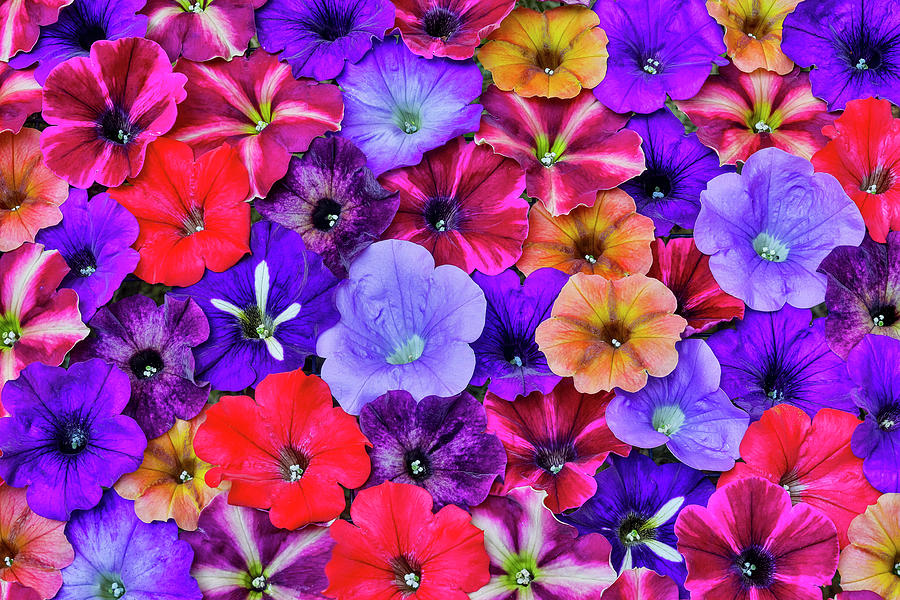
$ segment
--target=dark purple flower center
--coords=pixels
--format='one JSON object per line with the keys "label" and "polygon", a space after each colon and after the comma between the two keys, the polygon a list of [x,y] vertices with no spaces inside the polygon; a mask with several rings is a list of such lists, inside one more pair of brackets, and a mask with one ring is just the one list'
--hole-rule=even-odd
{"label": "dark purple flower center", "polygon": [[872,320],[873,325],[877,327],[893,327],[900,319],[896,306],[892,305],[882,305],[871,308],[869,313]]}
{"label": "dark purple flower center", "polygon": [[407,473],[411,478],[417,482],[422,482],[432,474],[431,463],[427,455],[420,449],[415,449],[406,453],[404,457],[404,463],[406,467]]}
{"label": "dark purple flower center", "polygon": [[646,198],[659,201],[665,198],[671,193],[672,189],[671,181],[668,175],[660,170],[648,170],[638,177],[638,182]]}
{"label": "dark purple flower center", "polygon": [[76,456],[86,449],[90,440],[90,430],[86,422],[76,414],[72,416],[61,420],[57,424],[54,439],[57,449],[60,453],[66,456]]}
{"label": "dark purple flower center", "polygon": [[900,404],[889,404],[881,409],[874,417],[878,427],[884,431],[891,432],[900,429]]}
{"label": "dark purple flower center", "polygon": [[781,355],[775,353],[765,356],[764,368],[758,375],[758,384],[769,400],[769,405],[773,406],[780,403],[790,403],[797,398],[800,387],[800,382],[804,379],[803,370],[807,365],[800,363],[785,364]]}
{"label": "dark purple flower center", "polygon": [[394,583],[403,592],[407,594],[411,594],[416,592],[420,586],[422,581],[422,572],[421,568],[416,560],[406,555],[401,555],[390,561],[391,566],[395,576]]}
{"label": "dark purple flower center", "polygon": [[773,583],[775,572],[775,559],[767,550],[758,545],[752,545],[742,551],[735,559],[734,568],[745,587],[768,587]]}
{"label": "dark purple flower center", "polygon": [[129,360],[129,368],[138,380],[150,379],[163,371],[164,365],[161,355],[157,350],[151,348],[147,348],[139,351],[132,356]]}
{"label": "dark purple flower center", "polygon": [[94,42],[107,39],[107,33],[101,25],[97,24],[86,24],[78,33],[77,42],[78,46],[85,51],[89,52]]}
{"label": "dark purple flower center", "polygon": [[447,41],[451,36],[457,32],[462,23],[460,17],[452,11],[443,7],[433,7],[424,14],[423,19],[423,27],[426,34],[432,37],[441,39]]}
{"label": "dark purple flower center", "polygon": [[566,440],[555,440],[542,444],[538,444],[535,450],[535,461],[538,466],[551,474],[556,475],[561,471],[566,463],[573,461],[578,457],[573,442]]}
{"label": "dark purple flower center", "polygon": [[429,198],[426,202],[424,213],[425,220],[430,229],[436,232],[442,232],[459,230],[464,221],[463,216],[459,208],[459,203],[455,197],[438,196],[440,197]]}
{"label": "dark purple flower center", "polygon": [[64,257],[68,266],[74,275],[81,277],[88,277],[97,271],[97,263],[96,258],[93,252],[90,248],[84,247]]}
{"label": "dark purple flower center", "polygon": [[312,212],[311,218],[313,226],[320,231],[327,232],[333,229],[337,224],[340,218],[342,209],[341,205],[332,198],[322,198],[316,204]]}
{"label": "dark purple flower center", "polygon": [[339,0],[313,0],[307,14],[301,21],[301,25],[310,31],[320,39],[331,42],[348,35],[354,28],[357,19],[357,15],[361,2],[347,2]]}
{"label": "dark purple flower center", "polygon": [[309,459],[304,452],[292,446],[286,446],[281,451],[279,461],[279,471],[284,481],[293,483],[299,481],[309,466]]}
{"label": "dark purple flower center", "polygon": [[89,2],[76,2],[64,8],[60,13],[58,21],[54,24],[41,31],[49,39],[58,40],[87,54],[94,42],[107,39],[106,22],[106,15],[104,9],[99,9]]}
{"label": "dark purple flower center", "polygon": [[504,331],[501,343],[502,347],[502,352],[504,360],[514,367],[521,368],[525,368],[532,364],[539,355],[540,352],[537,343],[532,339],[524,339],[520,336],[516,336],[508,331]]}
{"label": "dark purple flower center", "polygon": [[893,64],[887,59],[897,52],[897,42],[892,39],[888,39],[875,27],[870,27],[866,22],[862,22],[857,25],[838,32],[835,41],[836,49],[845,62],[850,71],[851,77],[874,76],[878,70],[892,70]]}
{"label": "dark purple flower center", "polygon": [[137,124],[132,123],[128,115],[120,108],[116,107],[105,111],[100,117],[98,121],[98,133],[101,138],[107,141],[124,146],[134,141],[136,137],[140,134],[141,129]]}
{"label": "dark purple flower center", "polygon": [[663,71],[663,66],[659,57],[659,53],[654,50],[650,50],[646,51],[638,52],[635,55],[637,66],[641,72],[647,75],[657,75]]}

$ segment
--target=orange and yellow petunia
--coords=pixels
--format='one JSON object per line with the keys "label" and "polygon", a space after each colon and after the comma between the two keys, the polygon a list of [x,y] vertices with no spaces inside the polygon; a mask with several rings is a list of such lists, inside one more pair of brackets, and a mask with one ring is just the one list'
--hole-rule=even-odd
{"label": "orange and yellow petunia", "polygon": [[851,523],[848,531],[850,545],[844,548],[841,554],[839,566],[842,587],[845,591],[868,590],[876,593],[886,600],[897,600],[900,596],[900,493],[889,493],[881,496],[876,504],[868,507],[864,513],[856,517]]}
{"label": "orange and yellow petunia", "polygon": [[782,28],[785,17],[795,9],[801,0],[707,0],[706,5],[709,14],[726,29],[724,39],[728,55],[739,70],[749,73],[757,69],[765,69],[784,75],[790,72],[794,63],[781,51]]}

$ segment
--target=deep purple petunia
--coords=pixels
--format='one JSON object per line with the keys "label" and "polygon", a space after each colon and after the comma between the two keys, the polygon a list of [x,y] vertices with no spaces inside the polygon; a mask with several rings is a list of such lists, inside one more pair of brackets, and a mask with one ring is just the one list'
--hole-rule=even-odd
{"label": "deep purple petunia", "polygon": [[368,450],[372,463],[372,472],[364,487],[370,487],[388,481],[417,485],[429,491],[434,500],[435,510],[447,504],[456,504],[464,508],[476,505],[485,500],[495,479],[503,475],[506,465],[506,454],[502,443],[495,435],[486,433],[487,418],[483,405],[466,392],[448,399],[430,395],[418,402],[407,392],[398,390],[389,392],[363,407],[360,413],[360,430],[374,446]]}
{"label": "deep purple petunia", "polygon": [[180,538],[192,546],[194,553],[191,575],[196,579],[205,600],[309,600],[323,598],[320,592],[328,585],[324,569],[335,543],[324,526],[310,525],[294,531],[277,528],[271,524],[265,512],[251,508],[229,505],[224,494],[219,494],[201,513],[197,531],[182,531]]}
{"label": "deep purple petunia", "polygon": [[133,502],[122,498],[110,489],[94,509],[76,513],[66,527],[65,534],[75,551],[73,563],[62,570],[63,585],[55,600],[200,600],[202,595],[197,583],[190,575],[189,571],[194,552],[187,543],[178,539],[178,526],[172,521],[148,523],[141,522],[135,514]]}
{"label": "deep purple petunia", "polygon": [[53,24],[41,27],[40,37],[34,47],[27,53],[21,53],[10,60],[10,65],[18,70],[38,62],[34,77],[42,86],[50,71],[57,65],[75,56],[88,56],[92,44],[99,40],[114,40],[127,37],[143,37],[147,30],[147,16],[135,14],[145,5],[145,0],[75,0],[60,11],[58,20]]}
{"label": "deep purple petunia", "polygon": [[371,52],[356,65],[348,64],[338,81],[342,89],[345,107],[340,135],[353,141],[368,156],[368,166],[377,176],[392,168],[417,164],[424,152],[438,147],[455,137],[478,129],[483,106],[471,103],[481,94],[483,79],[481,72],[473,61],[455,61],[445,58],[425,59],[414,54],[398,38],[375,43]]}
{"label": "deep purple petunia", "polygon": [[633,393],[617,390],[616,395],[607,409],[607,423],[617,438],[636,447],[654,448],[665,444],[675,457],[685,464],[696,469],[726,471],[734,466],[735,459],[740,457],[739,446],[749,422],[748,414],[734,406],[720,386],[721,369],[718,360],[705,341],[698,339],[687,339],[678,344],[679,359],[675,370],[664,378],[650,377],[645,387]]}
{"label": "deep purple petunia", "polygon": [[485,295],[465,272],[452,265],[434,266],[434,259],[426,249],[412,242],[396,240],[384,240],[371,245],[351,265],[348,279],[342,282],[335,296],[341,322],[318,337],[317,354],[326,359],[322,368],[322,377],[329,385],[333,394],[345,411],[357,415],[364,405],[390,390],[404,389],[418,401],[432,395],[447,397],[462,393],[471,378],[475,363],[474,353],[469,344],[478,338],[484,326],[485,312]]}
{"label": "deep purple petunia", "polygon": [[268,374],[296,370],[302,366],[307,356],[314,353],[318,334],[338,321],[338,315],[334,305],[334,290],[338,281],[324,265],[318,255],[306,249],[300,235],[274,223],[260,222],[252,226],[250,245],[252,253],[222,273],[208,271],[198,284],[172,291],[176,297],[193,298],[205,312],[210,324],[210,338],[194,350],[197,367],[196,378],[209,381],[217,390],[238,391],[257,384]]}
{"label": "deep purple petunia", "polygon": [[594,95],[606,106],[618,113],[634,112],[650,113],[664,107],[667,94],[674,100],[691,98],[698,92],[711,71],[712,64],[725,65],[728,61],[720,57],[725,51],[721,28],[708,13],[702,0],[598,0],[593,8],[600,18],[599,25],[609,36],[607,48],[609,54],[606,77],[594,88]]}
{"label": "deep purple petunia", "polygon": [[262,48],[271,53],[283,52],[280,57],[291,65],[294,77],[309,77],[321,81],[336,78],[344,68],[346,62],[355,63],[361,59],[371,47],[374,39],[381,39],[387,29],[393,25],[395,9],[392,3],[387,0],[269,0],[256,11],[257,34]]}
{"label": "deep purple petunia", "polygon": [[723,173],[735,171],[732,166],[720,166],[716,153],[698,141],[696,134],[686,134],[683,123],[667,109],[663,108],[649,115],[634,115],[625,127],[638,133],[642,140],[642,149],[646,158],[646,170],[640,175],[619,186],[634,199],[638,212],[653,219],[657,237],[668,235],[674,225],[693,230],[695,220],[700,209],[700,194],[711,179]]}
{"label": "deep purple petunia", "polygon": [[383,189],[366,165],[366,156],[349,140],[339,137],[315,138],[302,158],[292,157],[286,176],[274,185],[268,195],[255,201],[254,206],[263,217],[299,233],[307,247],[321,256],[325,264],[338,277],[346,277],[349,266],[355,257],[378,238],[391,222],[399,206],[399,195]]}
{"label": "deep purple petunia", "polygon": [[97,357],[114,365],[129,375],[131,386],[131,398],[123,413],[136,419],[149,440],[158,437],[174,426],[175,419],[190,420],[200,412],[208,399],[210,385],[195,383],[193,348],[209,337],[209,324],[201,308],[192,300],[178,300],[166,294],[163,306],[157,306],[154,300],[142,295],[134,295],[100,309],[90,322],[93,335],[74,350],[72,357],[77,362]]}
{"label": "deep purple petunia", "polygon": [[11,417],[0,419],[0,477],[14,487],[27,487],[27,503],[34,512],[49,519],[67,520],[73,510],[92,508],[100,501],[103,487],[110,487],[122,474],[136,470],[141,463],[147,442],[138,424],[131,418],[121,414],[129,399],[129,378],[115,367],[97,359],[73,365],[67,370],[34,362],[24,369],[17,380],[7,382],[3,389],[3,405]]}
{"label": "deep purple petunia", "polygon": [[748,412],[754,421],[760,418],[764,411],[778,404],[789,404],[799,407],[812,416],[822,407],[853,411],[853,404],[849,394],[851,386],[844,361],[830,350],[826,342],[824,319],[815,319],[810,326],[811,313],[807,310],[786,306],[778,311],[769,313],[748,310],[736,328],[718,331],[707,340],[722,366],[722,388],[735,403]]}
{"label": "deep purple petunia", "polygon": [[900,340],[878,335],[867,335],[850,353],[847,360],[848,371],[855,387],[852,393],[857,406],[866,413],[864,422],[855,429],[851,441],[851,448],[855,456],[863,459],[863,471],[867,480],[882,493],[900,493],[900,471],[897,467],[900,462]]}
{"label": "deep purple petunia", "polygon": [[484,330],[479,338],[472,344],[476,357],[476,365],[471,384],[480,386],[489,381],[488,390],[504,399],[512,401],[518,396],[524,396],[534,391],[549,393],[562,378],[551,371],[535,340],[535,330],[540,323],[549,318],[553,303],[568,279],[566,273],[554,268],[544,268],[534,271],[522,284],[516,271],[508,270],[496,276],[486,276],[476,272],[472,277],[485,294],[487,305]]}
{"label": "deep purple petunia", "polygon": [[581,507],[569,515],[559,515],[560,520],[576,526],[581,534],[600,533],[612,544],[612,566],[619,572],[635,567],[647,567],[676,581],[680,588],[682,597],[689,597],[684,587],[686,570],[682,556],[677,551],[674,527],[677,516],[684,506],[695,504],[705,506],[716,486],[700,472],[678,463],[656,465],[652,459],[637,452],[632,452],[628,458],[611,457],[611,467],[596,474],[597,493]]}
{"label": "deep purple petunia", "polygon": [[826,277],[815,272],[820,263],[836,245],[860,245],[865,233],[865,225],[858,209],[833,176],[825,173],[815,173],[809,161],[773,147],[755,152],[744,164],[741,174],[727,173],[714,178],[701,194],[701,209],[696,221],[694,237],[698,250],[710,256],[709,267],[716,281],[724,291],[744,301],[750,309],[769,311],[777,310],[787,303],[800,308],[809,308],[824,301]]}
{"label": "deep purple petunia", "polygon": [[849,100],[874,96],[900,103],[900,17],[895,0],[817,0],[813,2],[802,2],[784,19],[781,48],[785,55],[801,67],[816,66],[809,74],[813,93],[827,102],[830,110],[842,110]]}

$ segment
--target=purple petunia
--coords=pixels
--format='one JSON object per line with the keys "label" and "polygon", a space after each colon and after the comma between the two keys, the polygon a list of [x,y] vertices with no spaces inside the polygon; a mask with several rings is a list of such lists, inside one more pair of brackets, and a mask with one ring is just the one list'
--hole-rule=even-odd
{"label": "purple petunia", "polygon": [[478,338],[484,326],[485,312],[485,295],[465,272],[452,265],[434,266],[434,259],[427,250],[415,243],[397,240],[384,240],[371,245],[351,265],[348,279],[341,283],[335,297],[341,321],[318,338],[317,354],[325,358],[321,376],[329,385],[334,396],[347,413],[358,414],[364,405],[390,390],[405,389],[417,400],[432,395],[447,397],[460,393],[470,381],[475,365],[474,353],[469,344]]}
{"label": "purple petunia", "polygon": [[448,398],[429,396],[418,402],[407,392],[398,390],[389,392],[363,407],[360,413],[360,430],[374,446],[368,450],[372,463],[372,471],[365,487],[377,485],[385,481],[417,485],[429,491],[434,500],[435,510],[447,504],[456,504],[465,508],[479,504],[487,497],[495,478],[503,475],[506,465],[506,454],[502,443],[495,435],[485,433],[487,419],[484,406],[468,393]]}
{"label": "purple petunia", "polygon": [[74,510],[91,508],[100,502],[103,487],[109,487],[123,474],[136,470],[141,463],[147,441],[137,423],[131,418],[121,414],[129,399],[129,378],[117,368],[98,359],[72,365],[69,370],[34,363],[24,369],[17,380],[7,382],[3,389],[3,406],[12,416],[0,420],[0,477],[13,487],[27,487],[27,503],[34,512],[49,519],[66,520]]}
{"label": "purple petunia", "polygon": [[741,174],[727,173],[713,179],[701,196],[701,209],[696,221],[694,235],[698,250],[710,256],[709,267],[716,281],[724,291],[744,301],[750,309],[773,311],[787,303],[800,308],[809,308],[825,301],[825,276],[815,272],[818,266],[834,247],[844,245],[859,246],[865,233],[865,226],[859,211],[833,176],[825,173],[814,173],[811,162],[773,147],[757,151],[744,164]]}
{"label": "purple petunia", "polygon": [[720,386],[721,369],[718,361],[705,341],[698,339],[687,339],[678,344],[679,359],[675,370],[666,377],[660,378],[651,377],[645,387],[634,393],[618,391],[607,409],[607,423],[618,439],[637,447],[654,448],[665,444],[676,458],[690,467],[707,470],[726,471],[733,467],[735,459],[740,457],[739,446],[749,422],[748,414],[735,407]]}
{"label": "purple petunia", "polygon": [[210,384],[199,385],[194,380],[194,360],[192,349],[209,337],[209,326],[202,310],[193,300],[179,300],[167,295],[159,308],[152,299],[140,294],[126,298],[101,309],[89,323],[94,334],[74,351],[72,360],[84,360],[96,357],[114,365],[129,375],[131,386],[131,398],[123,413],[136,419],[149,440],[166,433],[174,424],[176,419],[190,420],[201,411],[209,395]]}

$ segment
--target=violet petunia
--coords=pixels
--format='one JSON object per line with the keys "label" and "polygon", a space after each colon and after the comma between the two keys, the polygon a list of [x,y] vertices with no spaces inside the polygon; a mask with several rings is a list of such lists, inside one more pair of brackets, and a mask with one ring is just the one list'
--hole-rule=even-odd
{"label": "violet petunia", "polygon": [[696,221],[694,236],[698,250],[710,256],[710,271],[724,291],[744,301],[750,309],[768,311],[777,310],[786,303],[801,308],[809,308],[824,301],[826,277],[814,271],[835,246],[860,244],[866,229],[859,211],[833,176],[825,173],[814,173],[811,162],[776,148],[765,148],[753,154],[744,164],[741,174],[727,173],[713,179],[701,195],[701,209]]}
{"label": "violet petunia", "polygon": [[636,393],[618,391],[607,410],[607,423],[618,439],[637,447],[654,448],[665,444],[675,457],[685,464],[696,469],[726,471],[734,466],[735,459],[740,457],[739,445],[749,423],[748,414],[734,406],[720,386],[721,367],[709,346],[701,339],[689,339],[680,342],[677,347],[679,359],[675,370],[664,378],[649,378],[647,385]]}
{"label": "violet petunia", "polygon": [[435,510],[452,503],[467,508],[481,503],[488,495],[495,479],[503,475],[507,463],[504,447],[496,435],[485,433],[487,421],[484,406],[468,393],[446,398],[430,396],[418,402],[406,391],[390,391],[364,406],[360,413],[360,430],[374,446],[368,450],[372,463],[372,472],[364,487],[370,487],[388,481],[417,485],[429,491],[434,501]]}
{"label": "violet petunia", "polygon": [[150,440],[161,436],[174,425],[176,419],[190,420],[201,411],[209,396],[210,384],[199,384],[194,381],[194,360],[192,349],[209,337],[209,326],[202,310],[193,300],[178,300],[169,295],[165,296],[163,305],[158,307],[152,298],[136,294],[100,309],[90,322],[94,335],[73,351],[73,360],[84,360],[96,357],[114,365],[128,374],[131,385],[131,398],[123,413],[134,418]]}
{"label": "violet petunia", "polygon": [[429,395],[452,396],[461,392],[471,379],[475,364],[474,352],[469,344],[478,338],[484,326],[486,302],[483,293],[464,271],[452,265],[434,266],[434,259],[427,250],[417,244],[398,240],[383,240],[368,247],[350,267],[349,279],[342,282],[336,294],[336,302],[341,318],[339,323],[319,336],[316,349],[318,355],[326,359],[322,369],[322,378],[328,383],[335,398],[348,413],[358,414],[363,406],[389,390],[405,389],[418,401]]}

